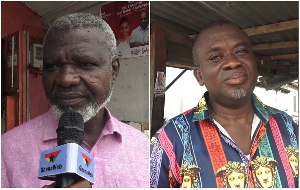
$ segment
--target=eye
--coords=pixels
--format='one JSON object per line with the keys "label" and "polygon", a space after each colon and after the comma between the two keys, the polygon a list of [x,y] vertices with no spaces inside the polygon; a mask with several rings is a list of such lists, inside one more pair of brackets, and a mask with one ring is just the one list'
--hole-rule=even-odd
{"label": "eye", "polygon": [[239,54],[244,54],[248,52],[248,49],[244,48],[240,49],[238,49],[236,53]]}
{"label": "eye", "polygon": [[87,62],[85,63],[81,63],[80,65],[82,68],[87,69],[91,68],[93,65],[92,63]]}
{"label": "eye", "polygon": [[221,55],[217,54],[214,54],[210,56],[209,59],[211,61],[217,62],[218,61],[222,58]]}
{"label": "eye", "polygon": [[59,68],[58,64],[46,64],[44,67],[45,69],[50,70],[55,70]]}

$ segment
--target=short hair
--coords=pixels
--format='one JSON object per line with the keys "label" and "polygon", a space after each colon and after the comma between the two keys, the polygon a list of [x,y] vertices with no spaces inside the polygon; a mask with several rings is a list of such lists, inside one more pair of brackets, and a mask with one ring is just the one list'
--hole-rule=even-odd
{"label": "short hair", "polygon": [[129,25],[129,19],[127,17],[123,17],[120,19],[119,26],[120,27],[122,23],[127,22],[128,22]]}
{"label": "short hair", "polygon": [[195,39],[193,44],[192,51],[194,65],[199,66],[200,66],[199,58],[197,53],[197,49],[199,45],[199,42],[198,42],[200,38],[202,33],[207,30],[216,26],[220,26],[228,24],[234,26],[238,28],[247,35],[238,25],[232,22],[224,20],[219,20],[211,23],[202,29],[198,34]]}
{"label": "short hair", "polygon": [[46,34],[44,41],[45,42],[48,36],[49,36],[60,31],[65,31],[77,29],[97,28],[105,35],[107,50],[110,55],[110,61],[112,61],[117,58],[117,51],[115,35],[109,25],[102,19],[98,17],[88,13],[72,13],[74,14],[69,14],[61,17],[55,20],[50,26]]}

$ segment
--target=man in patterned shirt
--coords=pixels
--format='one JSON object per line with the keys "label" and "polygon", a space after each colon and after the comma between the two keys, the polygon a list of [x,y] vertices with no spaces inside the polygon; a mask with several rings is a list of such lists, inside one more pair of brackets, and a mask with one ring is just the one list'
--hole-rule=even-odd
{"label": "man in patterned shirt", "polygon": [[298,186],[298,170],[295,166],[298,162],[298,158],[292,155],[291,150],[298,153],[298,128],[291,118],[286,113],[263,104],[253,93],[258,77],[256,64],[252,49],[251,43],[247,34],[236,25],[226,21],[215,21],[200,32],[195,41],[193,48],[193,56],[194,62],[197,67],[194,71],[194,75],[201,86],[205,85],[208,91],[203,96],[197,106],[173,118],[161,128],[151,140],[150,181],[150,187],[185,187],[183,168],[187,169],[192,165],[200,168],[197,175],[193,175],[197,184],[193,183],[190,187],[279,187],[288,187],[293,188]]}

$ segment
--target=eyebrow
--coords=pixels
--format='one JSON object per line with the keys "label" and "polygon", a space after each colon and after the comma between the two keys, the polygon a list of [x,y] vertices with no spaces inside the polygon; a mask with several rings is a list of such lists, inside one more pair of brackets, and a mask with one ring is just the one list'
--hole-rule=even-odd
{"label": "eyebrow", "polygon": [[[251,47],[251,43],[247,42],[248,41],[243,41],[238,43],[233,47],[235,48],[241,46]],[[216,52],[221,50],[222,49],[218,46],[214,46],[210,47],[207,51],[207,53]]]}
{"label": "eyebrow", "polygon": [[222,48],[216,47],[212,47],[208,49],[207,53],[214,52],[216,52],[220,50]]}
{"label": "eyebrow", "polygon": [[246,41],[244,41],[237,43],[235,46],[235,48],[239,46],[243,46],[250,47],[251,45],[251,43]]}
{"label": "eyebrow", "polygon": [[[89,55],[73,55],[73,59],[77,61],[83,62],[87,61],[96,62],[99,61],[93,57]],[[100,61],[103,61],[101,60],[103,59],[101,55]]]}

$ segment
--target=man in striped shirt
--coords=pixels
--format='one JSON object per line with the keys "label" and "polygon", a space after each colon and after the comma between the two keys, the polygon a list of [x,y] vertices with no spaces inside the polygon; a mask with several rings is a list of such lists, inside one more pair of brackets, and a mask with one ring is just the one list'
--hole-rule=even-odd
{"label": "man in striped shirt", "polygon": [[194,62],[197,67],[193,72],[200,85],[205,85],[208,91],[202,97],[197,106],[173,118],[161,128],[151,140],[150,177],[150,187],[188,187],[192,188],[211,187],[224,187],[228,188],[247,187],[279,187],[298,187],[298,155],[290,152],[298,152],[298,127],[286,113],[263,104],[253,92],[257,81],[257,71],[256,64],[249,38],[237,25],[226,21],[216,21],[201,31],[195,41],[193,48],[193,56]]}

